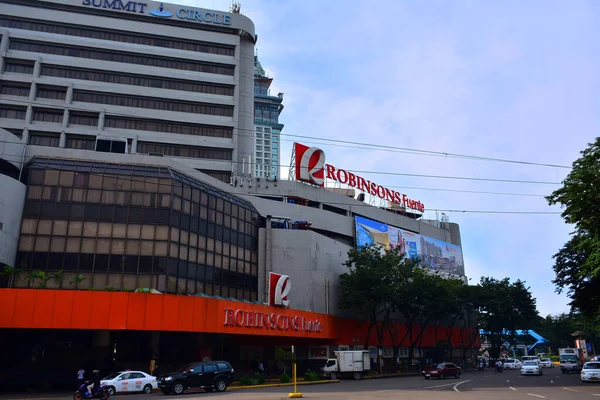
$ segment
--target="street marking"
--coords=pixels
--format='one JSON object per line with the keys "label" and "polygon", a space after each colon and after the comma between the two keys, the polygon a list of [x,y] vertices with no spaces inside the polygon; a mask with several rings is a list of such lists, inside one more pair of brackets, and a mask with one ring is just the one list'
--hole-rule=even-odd
{"label": "street marking", "polygon": [[565,387],[561,387],[565,390],[566,390],[574,392],[578,392],[578,390],[573,389]]}
{"label": "street marking", "polygon": [[423,387],[420,389],[426,389],[437,388],[451,386],[455,385],[452,383],[448,383],[450,384],[444,384],[432,386]]}
{"label": "street marking", "polygon": [[458,386],[465,383],[469,382],[471,380],[467,380],[460,382],[453,386],[453,390],[459,393],[461,392],[458,390]]}
{"label": "street marking", "polygon": [[592,395],[600,397],[600,394],[594,394]]}
{"label": "street marking", "polygon": [[545,396],[529,393],[526,394],[532,396],[545,399],[546,398]]}
{"label": "street marking", "polygon": [[517,391],[517,389],[511,386],[508,387],[514,391]]}
{"label": "street marking", "polygon": [[560,376],[555,376],[555,378],[560,378]]}
{"label": "street marking", "polygon": [[511,380],[507,380],[506,383],[509,383],[510,381]]}

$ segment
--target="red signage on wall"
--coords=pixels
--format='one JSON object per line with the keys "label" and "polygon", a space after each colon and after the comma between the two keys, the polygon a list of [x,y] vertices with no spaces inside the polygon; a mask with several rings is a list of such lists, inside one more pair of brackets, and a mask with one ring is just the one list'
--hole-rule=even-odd
{"label": "red signage on wall", "polygon": [[289,276],[271,272],[269,274],[269,300],[268,304],[274,306],[289,307],[289,301],[288,297],[291,287],[291,280]]}
{"label": "red signage on wall", "polygon": [[425,210],[424,204],[419,201],[410,198],[405,194],[400,193],[383,186],[343,169],[339,169],[329,164],[325,164],[325,154],[322,150],[315,147],[309,147],[298,143],[294,143],[294,147],[296,162],[296,180],[309,183],[323,187],[325,182],[325,178],[330,179],[355,188],[393,203],[422,212]]}
{"label": "red signage on wall", "polygon": [[314,332],[318,333],[322,332],[323,326],[319,319],[311,320],[300,316],[274,313],[270,312],[262,312],[239,309],[225,308],[224,326],[232,326],[250,328],[254,328],[285,331],[293,331]]}

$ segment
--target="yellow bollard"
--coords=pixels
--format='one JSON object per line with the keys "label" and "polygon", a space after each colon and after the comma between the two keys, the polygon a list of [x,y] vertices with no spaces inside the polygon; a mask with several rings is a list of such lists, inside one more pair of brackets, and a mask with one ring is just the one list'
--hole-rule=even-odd
{"label": "yellow bollard", "polygon": [[288,398],[301,398],[303,397],[302,393],[298,392],[297,393],[297,388],[296,369],[296,365],[294,362],[292,365],[292,371],[294,388],[293,393],[289,393],[288,396]]}

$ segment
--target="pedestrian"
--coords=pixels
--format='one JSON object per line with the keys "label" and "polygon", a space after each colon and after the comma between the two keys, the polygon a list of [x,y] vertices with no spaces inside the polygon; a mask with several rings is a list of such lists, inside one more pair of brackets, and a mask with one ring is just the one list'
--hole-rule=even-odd
{"label": "pedestrian", "polygon": [[77,372],[77,382],[78,384],[77,389],[79,389],[84,383],[85,370],[82,368],[80,368]]}

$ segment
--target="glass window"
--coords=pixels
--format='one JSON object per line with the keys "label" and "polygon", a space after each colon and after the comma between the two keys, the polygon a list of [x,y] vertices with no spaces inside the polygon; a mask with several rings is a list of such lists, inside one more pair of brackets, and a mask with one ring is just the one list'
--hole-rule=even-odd
{"label": "glass window", "polygon": [[113,226],[112,237],[119,238],[125,238],[126,236],[126,232],[127,224],[115,223]]}
{"label": "glass window", "polygon": [[67,238],[67,241],[66,252],[73,253],[79,253],[80,251],[80,238],[76,237],[73,238],[69,237],[71,238]]}

